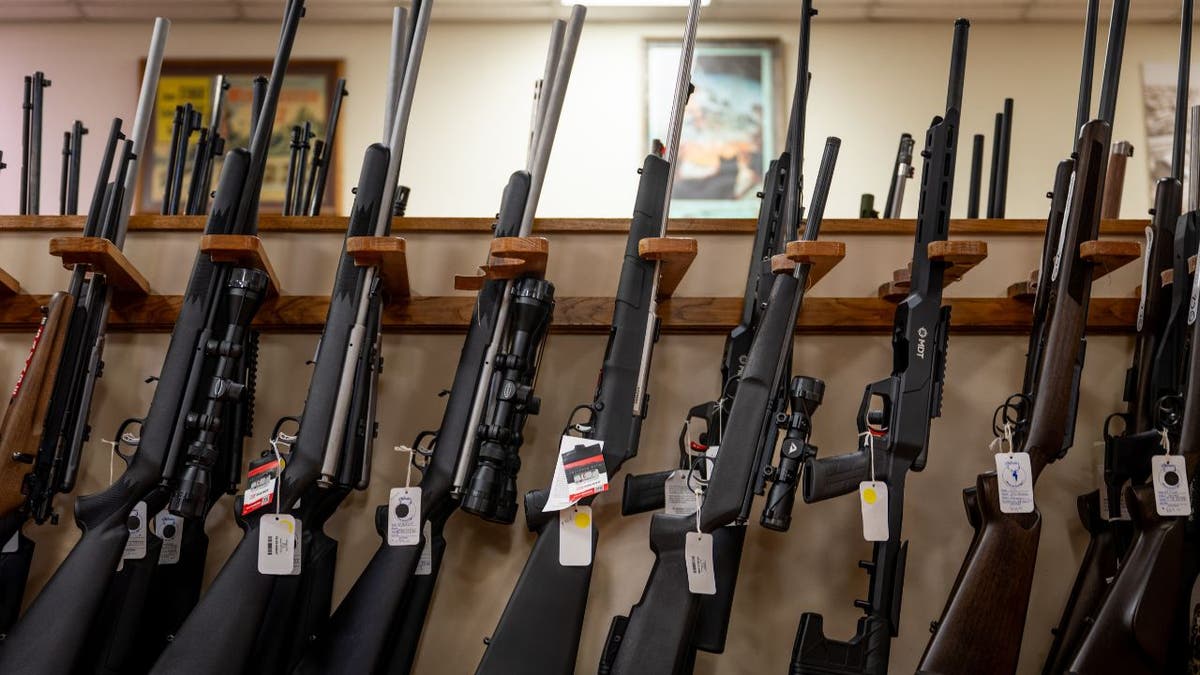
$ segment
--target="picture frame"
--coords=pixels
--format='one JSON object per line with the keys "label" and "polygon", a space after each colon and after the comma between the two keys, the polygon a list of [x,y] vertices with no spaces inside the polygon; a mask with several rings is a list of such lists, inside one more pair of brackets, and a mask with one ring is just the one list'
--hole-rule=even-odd
{"label": "picture frame", "polygon": [[[780,45],[778,39],[725,39],[697,41],[691,80],[696,87],[685,110],[679,157],[673,189],[671,215],[677,217],[732,218],[756,217],[759,206],[757,197],[770,161],[777,155],[782,116]],[[680,47],[679,40],[646,40],[646,125],[645,148],[666,137],[677,72]]]}
{"label": "picture frame", "polygon": [[[271,73],[272,61],[257,59],[172,59],[164,62],[154,108],[154,121],[143,152],[135,202],[138,213],[160,213],[166,184],[166,166],[176,106],[190,103],[199,111],[204,127],[210,126],[217,76],[224,75],[230,86],[226,93],[220,126],[226,152],[239,147],[248,147],[253,78]],[[331,104],[344,69],[343,60],[299,60],[290,62],[275,120],[262,191],[260,212],[279,212],[283,207],[293,125],[311,121],[316,138],[323,138]],[[335,144],[328,172],[329,180],[322,204],[322,212],[341,214],[340,163],[340,144]],[[184,188],[191,175],[191,159],[198,136],[192,136]],[[219,179],[222,158],[217,158],[210,189],[214,189]]]}

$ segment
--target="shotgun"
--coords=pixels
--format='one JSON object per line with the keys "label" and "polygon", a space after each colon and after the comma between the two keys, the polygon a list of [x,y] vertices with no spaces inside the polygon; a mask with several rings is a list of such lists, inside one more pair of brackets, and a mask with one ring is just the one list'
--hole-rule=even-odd
{"label": "shotgun", "polygon": [[922,181],[913,254],[910,295],[896,308],[893,332],[894,371],[889,378],[867,385],[858,415],[857,430],[866,441],[859,451],[839,456],[806,458],[803,465],[803,498],[809,504],[859,490],[867,504],[885,486],[887,537],[874,543],[872,560],[859,562],[869,575],[868,600],[854,602],[866,614],[859,619],[855,635],[848,641],[832,640],[824,635],[822,615],[806,612],[801,618],[793,649],[790,673],[866,673],[881,675],[887,672],[891,639],[898,635],[907,545],[901,538],[904,485],[907,472],[924,470],[932,418],[940,417],[951,309],[942,306],[942,286],[947,263],[929,260],[929,243],[947,240],[965,72],[969,22],[962,18],[955,22],[946,110],[943,117],[935,117],[926,135]]}
{"label": "shotgun", "polygon": [[910,134],[903,133],[900,140],[883,217],[891,219],[898,219],[902,209],[905,189],[907,182],[914,176],[913,160],[912,156],[915,142]]}
{"label": "shotgun", "polygon": [[1106,188],[1102,208],[1102,219],[1116,219],[1120,217],[1120,210],[1122,201],[1127,161],[1129,157],[1133,157],[1134,149],[1132,144],[1127,141],[1120,141],[1113,144],[1106,181]]}
{"label": "shotgun", "polygon": [[[1029,454],[1031,486],[1049,464],[1063,456],[1074,422],[1073,409],[1079,393],[1078,371],[1085,348],[1086,319],[1093,275],[1093,263],[1081,257],[1080,246],[1098,236],[1101,206],[1129,6],[1127,0],[1118,0],[1113,6],[1098,117],[1081,125],[1071,160],[1073,164],[1064,223],[1058,238],[1048,283],[1051,296],[1042,348],[1027,357],[1027,372],[1034,372],[1034,384],[1014,407],[1016,426],[1025,428],[1014,436],[1012,449]],[[1007,514],[1000,511],[998,475],[991,472],[980,475],[975,486],[964,491],[964,502],[975,533],[940,620],[932,626],[933,635],[918,666],[918,673],[1016,673],[1042,522],[1036,508],[1030,513]],[[1090,95],[1090,67],[1097,3],[1091,2],[1088,9],[1084,64],[1078,119],[1087,117]]]}

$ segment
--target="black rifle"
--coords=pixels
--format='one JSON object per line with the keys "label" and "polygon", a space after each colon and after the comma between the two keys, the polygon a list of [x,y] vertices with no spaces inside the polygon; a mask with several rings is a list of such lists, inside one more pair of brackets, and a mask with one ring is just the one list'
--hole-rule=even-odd
{"label": "black rifle", "polygon": [[186,206],[186,215],[203,215],[207,212],[213,172],[216,158],[224,154],[225,140],[221,135],[220,128],[223,118],[225,96],[230,86],[225,76],[220,74],[215,80],[213,108],[208,128],[200,130],[200,138],[197,145]]}
{"label": "black rifle", "polygon": [[181,207],[182,192],[191,134],[202,128],[201,115],[190,102],[182,106],[177,106],[172,127],[172,138],[167,167],[167,177],[162,208],[162,215],[178,215]]}
{"label": "black rifle", "polygon": [[350,94],[346,88],[346,82],[344,78],[340,78],[335,85],[335,91],[326,125],[324,140],[317,142],[313,160],[312,174],[313,178],[306,195],[308,208],[308,216],[318,216],[324,203],[329,169],[333,159],[336,135],[343,99]]}
{"label": "black rifle", "polygon": [[875,208],[875,198],[873,194],[865,193],[860,197],[859,218],[864,219],[870,219],[877,218],[881,215]]}
{"label": "black rifle", "polygon": [[[514,281],[491,280],[481,287],[439,431],[423,433],[414,444],[419,448],[429,439],[420,485],[421,519],[427,529],[416,544],[388,545],[386,505],[376,511],[376,527],[384,541],[330,620],[328,628],[306,649],[298,673],[410,672],[446,545],[443,532],[447,519],[470,498],[489,519],[499,519],[510,498],[506,493],[526,417],[538,410],[532,384],[553,305],[553,284],[530,275]],[[514,172],[505,189],[495,227],[496,238],[530,235],[585,14],[583,7],[575,7],[569,24],[555,22],[538,113],[534,123],[536,141],[531,147],[525,170]],[[428,570],[416,570],[423,551],[431,556]],[[396,42],[402,39],[403,21],[392,34]],[[429,11],[427,2],[418,11]],[[496,366],[489,375],[488,363]]]}
{"label": "black rifle", "polygon": [[995,123],[995,136],[993,145],[992,172],[989,189],[988,208],[988,218],[1004,219],[1006,207],[1007,186],[1011,145],[1011,136],[1013,105],[1013,99],[1007,97],[1004,102],[1003,111],[996,114]]}
{"label": "black rifle", "polygon": [[[811,265],[799,264],[792,274],[780,274],[775,278],[766,309],[747,360],[729,416],[725,445],[718,452],[699,513],[686,515],[654,514],[650,529],[651,548],[656,558],[642,596],[627,617],[619,616],[613,620],[599,673],[675,673],[691,671],[693,637],[702,609],[702,596],[690,592],[685,542],[701,532],[711,536],[713,570],[724,561],[735,572],[741,555],[717,552],[718,543],[740,549],[745,533],[724,534],[726,526],[744,522],[745,503],[752,500],[760,451],[758,439],[776,425],[775,395],[790,375],[794,327]],[[807,242],[817,239],[840,141],[830,137],[826,146],[803,237]],[[800,377],[803,403],[794,413],[804,426],[819,401],[823,383]],[[790,229],[797,225],[799,192],[797,181],[789,181],[783,216]],[[788,167],[792,176],[800,173],[798,161]]]}
{"label": "black rifle", "polygon": [[80,165],[82,153],[82,136],[88,134],[88,129],[78,120],[72,125],[72,130],[64,133],[62,176],[60,186],[60,215],[77,215],[78,209],[80,171]]}
{"label": "black rifle", "polygon": [[906,182],[914,176],[914,169],[912,165],[915,142],[910,134],[903,133],[900,140],[883,216],[884,218],[895,219],[900,218],[903,202]]}
{"label": "black rifle", "polygon": [[295,203],[295,193],[302,148],[305,142],[304,135],[304,128],[298,124],[291,128],[291,134],[289,160],[285,183],[284,200],[282,215],[287,216],[294,215]]}
{"label": "black rifle", "polygon": [[[6,672],[69,673],[78,661],[86,633],[97,615],[129,536],[130,514],[137,510],[156,514],[170,502],[174,508],[206,499],[222,418],[241,397],[245,385],[237,377],[249,324],[263,299],[268,281],[265,272],[214,262],[206,255],[198,254],[136,452],[122,476],[105,492],[76,500],[76,520],[84,532],[76,546],[0,649],[0,668]],[[209,234],[253,234],[257,228],[251,210],[263,181],[271,130],[269,124],[262,124],[253,138],[250,151],[233,151],[225,161],[213,213],[205,230]],[[272,119],[303,6],[302,0],[289,2],[274,69],[276,76],[266,100],[267,119]],[[177,485],[162,486],[163,475],[176,475],[172,467],[180,467],[182,477]],[[65,626],[61,619],[63,608],[70,606],[75,620]]]}
{"label": "black rifle", "polygon": [[[641,240],[665,235],[684,110],[691,89],[690,74],[701,1],[692,0],[688,11],[664,159],[652,151],[644,160],[618,288],[608,343],[593,403],[577,406],[567,426],[585,440],[602,442],[606,472],[610,480],[625,461],[635,456],[648,403],[646,388],[653,348],[658,336],[657,298],[660,264],[639,257]],[[526,526],[539,535],[478,667],[477,674],[524,672],[567,673],[574,672],[593,565],[565,566],[559,562],[560,514],[543,510],[550,496],[547,490],[537,490],[525,495]],[[594,556],[599,530],[592,528],[590,549]],[[595,495],[578,502],[589,508]],[[585,419],[574,421],[579,412],[586,412]]]}
{"label": "black rifle", "polygon": [[973,139],[969,181],[968,186],[967,218],[973,219],[979,217],[979,208],[982,174],[982,161],[985,137],[980,134],[974,134]]}
{"label": "black rifle", "polygon": [[20,215],[38,215],[40,211],[40,188],[44,109],[44,89],[51,86],[51,81],[46,79],[44,73],[37,71],[31,76],[26,76],[24,82],[22,141],[23,158],[20,191]]}
{"label": "black rifle", "polygon": [[887,484],[888,540],[874,543],[872,559],[861,564],[870,576],[868,599],[854,603],[866,612],[849,642],[831,640],[824,635],[822,615],[806,612],[801,618],[791,660],[791,673],[887,673],[891,639],[898,634],[907,542],[901,540],[904,481],[909,470],[919,471],[925,468],[931,419],[940,416],[950,320],[950,308],[941,306],[945,263],[929,260],[929,243],[947,240],[967,52],[968,22],[960,18],[955,25],[945,117],[935,117],[926,137],[922,183],[912,263],[911,294],[897,307],[893,331],[894,370],[890,377],[867,386],[858,415],[858,430],[868,440],[859,451],[840,456],[806,459],[803,474],[804,500],[811,503],[857,491],[863,481],[878,480]]}
{"label": "black rifle", "polygon": [[[332,566],[337,546],[318,532],[326,510],[340,502],[344,483],[361,484],[364,458],[356,448],[364,447],[359,435],[372,436],[374,430],[362,428],[365,415],[357,406],[364,400],[364,381],[371,381],[378,344],[376,337],[382,303],[376,268],[359,268],[345,252],[339,263],[326,324],[319,345],[307,398],[285,465],[256,463],[250,473],[266,476],[271,474],[269,487],[256,500],[246,494],[236,503],[245,535],[214,581],[155,665],[152,672],[170,673],[181,672],[212,673],[228,671],[285,672],[299,654],[286,652],[283,645],[298,649],[295,637],[317,629],[306,622],[325,619],[322,602],[330,602]],[[419,60],[413,63],[399,115],[388,146],[377,144],[367,148],[347,236],[388,235],[391,226],[390,191],[398,174]],[[277,514],[293,517],[300,534],[301,569],[293,576],[260,574],[257,563],[264,520]],[[259,128],[269,128],[274,109],[264,109]],[[223,619],[232,613],[248,623],[231,624]],[[273,445],[284,440],[277,424]],[[422,44],[428,17],[421,17]],[[317,520],[319,526],[310,528],[305,517]],[[275,91],[281,76],[269,79]],[[322,466],[328,463],[334,467],[328,475]],[[268,461],[279,458],[274,451]]]}

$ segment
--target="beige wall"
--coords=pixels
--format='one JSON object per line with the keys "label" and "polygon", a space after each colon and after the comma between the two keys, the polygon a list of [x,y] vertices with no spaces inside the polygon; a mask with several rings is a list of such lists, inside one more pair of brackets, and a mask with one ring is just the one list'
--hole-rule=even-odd
{"label": "beige wall", "polygon": [[[528,82],[540,69],[544,26],[434,24],[413,123],[404,179],[414,187],[413,214],[482,217],[494,212],[503,180],[522,161]],[[950,29],[948,25],[820,24],[815,35],[809,169],[814,172],[817,138],[837,132],[846,140],[829,216],[853,216],[861,190],[883,191],[897,132],[920,132],[942,105]],[[1024,338],[952,335],[944,417],[934,423],[929,467],[909,481],[906,532],[911,540],[902,629],[891,659],[896,673],[913,670],[970,538],[959,491],[992,464],[987,447],[992,408],[1020,385]],[[784,535],[751,528],[727,654],[702,657],[699,673],[783,672],[801,611],[823,612],[831,636],[849,636],[858,613],[850,603],[865,592],[865,577],[853,563],[868,554],[853,498],[798,508],[792,531]],[[676,25],[599,24],[587,27],[541,214],[620,217],[629,213],[641,153],[641,40],[677,34]],[[1018,98],[1010,216],[1039,217],[1052,166],[1067,147],[1077,68],[1078,31],[1074,27],[983,24],[974,29],[967,95],[967,129],[987,129],[1004,95]],[[1086,539],[1074,513],[1074,496],[1094,486],[1102,417],[1117,409],[1131,340],[1100,336],[1090,344],[1075,450],[1046,474],[1037,495],[1046,521],[1021,673],[1037,672]],[[343,545],[335,593],[341,598],[377,545],[371,511],[404,476],[403,460],[387,448],[439,423],[443,400],[435,396],[452,379],[461,337],[388,334],[375,474],[369,494],[353,494],[328,528]],[[47,128],[58,128],[84,106],[133,108],[136,61],[145,49],[145,26],[0,27],[8,58],[0,67],[0,80],[13,83],[0,128],[0,147],[17,148],[18,75],[40,66],[54,79]],[[503,528],[458,515],[449,527],[449,553],[417,668],[423,673],[471,672],[524,561],[531,539],[521,526]],[[721,336],[668,336],[655,354],[650,415],[632,471],[663,469],[675,460],[675,438],[685,410],[716,391]],[[798,338],[795,368],[829,383],[813,437],[823,452],[847,452],[855,442],[853,422],[863,385],[888,374],[891,352],[884,336]],[[610,617],[635,603],[652,560],[646,545],[648,519],[619,517],[619,480],[597,511],[602,535],[578,671],[593,671]],[[588,400],[604,347],[601,337],[554,336],[538,383],[544,411],[529,423],[521,490],[542,486],[550,475],[559,430],[572,405]],[[353,96],[345,111],[345,183],[358,171],[354,157],[378,134],[386,27],[306,25],[297,56],[345,57]],[[101,490],[110,478],[104,439],[124,417],[143,414],[152,392],[142,381],[159,368],[167,336],[115,334],[110,341],[80,493]],[[259,431],[302,405],[315,335],[265,336],[258,409]],[[611,295],[623,238],[612,235],[555,235],[549,274],[563,295]],[[865,296],[907,260],[912,244],[902,237],[846,237],[850,258],[814,290],[814,295]],[[326,293],[336,260],[339,236],[272,234],[265,238],[286,293]],[[451,273],[469,271],[485,255],[486,239],[475,235],[410,236],[414,290],[425,295],[450,294]],[[680,287],[680,296],[738,296],[749,242],[742,236],[704,236],[696,270]],[[274,40],[269,26],[178,25],[169,52],[171,56],[263,56]],[[126,250],[160,293],[179,293],[196,242],[190,234],[134,234]],[[1037,263],[1039,239],[1002,236],[990,242],[992,256],[950,293],[996,297]],[[1171,29],[1135,25],[1131,35],[1117,134],[1143,145],[1136,64],[1171,58]],[[60,289],[67,276],[43,257],[47,235],[0,235],[0,264],[35,294]],[[33,587],[40,587],[77,535],[68,518],[59,526],[31,529],[39,544]],[[210,576],[240,535],[224,502],[209,521],[214,540]],[[795,43],[790,25],[706,25],[707,36],[781,36],[790,55]],[[28,335],[0,335],[0,372],[15,373],[27,347]],[[1136,264],[1095,285],[1096,295],[1127,296],[1138,282]],[[1141,164],[1132,165],[1125,215],[1145,213]],[[15,174],[10,168],[0,186],[0,212],[15,211]],[[73,48],[52,53],[45,47],[51,37]],[[266,446],[261,432],[248,454]]]}

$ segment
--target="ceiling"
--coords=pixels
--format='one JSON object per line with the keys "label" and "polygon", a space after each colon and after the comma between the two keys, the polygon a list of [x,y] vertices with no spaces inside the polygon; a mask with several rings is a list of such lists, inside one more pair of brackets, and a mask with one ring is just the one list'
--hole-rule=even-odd
{"label": "ceiling", "polygon": [[[162,15],[178,21],[279,21],[283,0],[0,0],[0,21],[110,21],[143,20]],[[874,21],[942,20],[964,15],[976,21],[1033,21],[1038,22],[1083,21],[1084,0],[824,0],[817,3],[823,20]],[[434,18],[438,20],[527,20],[564,16],[561,0],[436,0]],[[707,20],[774,20],[798,18],[798,0],[712,0],[703,12]],[[387,21],[396,0],[307,0],[309,18],[325,21]],[[590,20],[630,20],[679,19],[684,14],[682,8],[648,7],[594,7],[589,10]],[[1137,0],[1133,5],[1131,20],[1145,22],[1178,21],[1181,3],[1171,0]]]}

